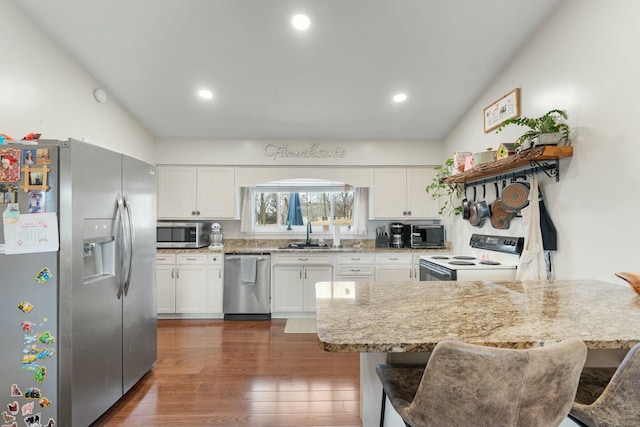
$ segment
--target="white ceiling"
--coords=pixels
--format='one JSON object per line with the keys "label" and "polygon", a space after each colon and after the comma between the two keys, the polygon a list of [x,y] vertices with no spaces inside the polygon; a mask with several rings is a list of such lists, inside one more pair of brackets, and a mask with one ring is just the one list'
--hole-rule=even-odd
{"label": "white ceiling", "polygon": [[[123,104],[156,138],[366,140],[441,140],[561,0],[89,0],[13,0],[100,82],[108,95]],[[294,13],[307,13],[312,21],[308,32],[295,31],[289,23]],[[215,93],[215,100],[207,102],[195,96],[198,89],[207,87]],[[404,91],[410,96],[404,104],[391,103],[393,93]]]}

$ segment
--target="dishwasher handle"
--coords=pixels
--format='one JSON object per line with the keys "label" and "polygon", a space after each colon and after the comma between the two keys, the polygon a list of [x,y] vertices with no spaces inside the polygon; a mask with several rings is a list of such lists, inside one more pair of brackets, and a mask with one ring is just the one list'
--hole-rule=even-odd
{"label": "dishwasher handle", "polygon": [[[241,256],[225,256],[225,260],[239,260],[243,257]],[[257,261],[267,261],[271,259],[268,257],[259,257],[258,256]]]}

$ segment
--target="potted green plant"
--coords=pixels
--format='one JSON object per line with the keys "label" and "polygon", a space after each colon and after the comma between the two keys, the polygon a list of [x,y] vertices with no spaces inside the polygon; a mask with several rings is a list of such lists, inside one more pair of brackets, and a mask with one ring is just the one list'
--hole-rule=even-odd
{"label": "potted green plant", "polygon": [[538,145],[554,145],[568,142],[570,129],[568,125],[561,120],[567,120],[567,113],[562,110],[554,109],[537,118],[532,118],[521,116],[517,118],[505,120],[496,130],[496,134],[503,130],[506,126],[515,125],[527,127],[530,129],[518,138],[516,142],[520,149],[526,149]]}
{"label": "potted green plant", "polygon": [[440,215],[446,214],[450,215],[458,215],[462,212],[462,208],[458,201],[462,194],[462,189],[461,185],[457,183],[451,184],[445,184],[444,180],[450,176],[454,162],[453,158],[448,158],[443,165],[434,167],[437,172],[432,181],[426,188],[425,191],[431,195],[433,200],[442,199],[439,211]]}

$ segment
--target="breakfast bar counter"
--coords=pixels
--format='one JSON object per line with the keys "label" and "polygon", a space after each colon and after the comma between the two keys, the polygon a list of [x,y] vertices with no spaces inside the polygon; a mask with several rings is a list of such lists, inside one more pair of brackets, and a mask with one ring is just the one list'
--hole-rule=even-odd
{"label": "breakfast bar counter", "polygon": [[591,354],[612,352],[618,362],[635,343],[640,342],[640,297],[630,287],[594,280],[559,280],[555,281],[383,282],[321,282],[316,285],[318,339],[322,349],[332,352],[356,352],[361,354],[361,414],[364,426],[377,425],[381,388],[375,374],[375,364],[387,362],[400,353],[428,354],[440,340],[451,339],[477,344],[508,348],[525,348],[546,346],[575,336],[584,341]]}

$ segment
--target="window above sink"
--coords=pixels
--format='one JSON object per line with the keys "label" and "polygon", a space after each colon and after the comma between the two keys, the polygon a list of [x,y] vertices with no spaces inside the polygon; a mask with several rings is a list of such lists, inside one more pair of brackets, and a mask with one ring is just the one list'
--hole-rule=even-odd
{"label": "window above sink", "polygon": [[353,233],[354,223],[354,215],[357,208],[356,204],[355,190],[350,186],[340,182],[315,179],[289,179],[261,184],[253,188],[253,196],[252,207],[256,233],[290,233],[291,231],[306,232],[307,223],[311,222],[312,232],[320,234],[332,232],[334,226],[340,226],[341,233],[348,234]]}

